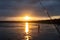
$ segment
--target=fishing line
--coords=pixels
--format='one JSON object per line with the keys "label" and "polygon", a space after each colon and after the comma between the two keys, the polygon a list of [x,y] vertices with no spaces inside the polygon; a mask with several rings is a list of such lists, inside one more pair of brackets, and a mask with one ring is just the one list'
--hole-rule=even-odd
{"label": "fishing line", "polygon": [[[52,20],[52,19],[46,7],[45,8],[41,2],[41,0],[40,0],[40,4],[44,10],[42,10],[47,12],[46,13],[50,20]],[[56,24],[53,23],[53,24],[55,27],[55,28],[60,35],[60,32],[56,25]],[[52,21],[49,22],[52,23]],[[43,1],[44,0],[42,0],[42,1]],[[46,12],[44,12],[44,13],[45,13]]]}

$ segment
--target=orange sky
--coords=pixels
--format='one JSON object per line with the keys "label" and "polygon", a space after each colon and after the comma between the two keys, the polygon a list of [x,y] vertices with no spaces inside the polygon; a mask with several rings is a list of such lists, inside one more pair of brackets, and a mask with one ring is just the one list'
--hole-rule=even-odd
{"label": "orange sky", "polygon": [[[0,17],[0,21],[6,21],[4,20],[9,21],[25,21],[25,17],[24,19],[25,15],[24,17]],[[49,17],[30,17],[29,21],[30,20],[49,20]],[[53,16],[50,18],[55,19],[59,19],[60,17],[60,16]]]}

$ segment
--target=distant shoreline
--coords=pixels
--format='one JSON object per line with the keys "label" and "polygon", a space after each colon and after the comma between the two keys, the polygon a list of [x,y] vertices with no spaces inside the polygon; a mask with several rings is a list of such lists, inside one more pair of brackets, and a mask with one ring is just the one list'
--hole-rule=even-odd
{"label": "distant shoreline", "polygon": [[37,23],[48,24],[58,24],[59,26],[60,22],[60,19],[55,19],[51,20],[43,20],[31,21],[0,21],[0,23],[26,23],[24,22],[33,23]]}

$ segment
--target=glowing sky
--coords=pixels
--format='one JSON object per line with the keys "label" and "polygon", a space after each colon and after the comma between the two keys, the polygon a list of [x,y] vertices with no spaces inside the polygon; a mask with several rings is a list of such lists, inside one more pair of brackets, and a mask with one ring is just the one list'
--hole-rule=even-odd
{"label": "glowing sky", "polygon": [[[4,18],[4,19],[9,19],[7,17],[21,17],[21,16],[26,16],[27,14],[28,16],[38,17],[39,18],[39,17],[42,17],[45,18],[46,17],[47,18],[47,14],[46,13],[44,13],[43,9],[42,9],[42,6],[40,5],[40,0],[0,0],[0,18],[2,18],[2,19]],[[50,16],[54,18],[59,18],[60,17],[60,0],[43,0],[41,2],[45,8],[46,7],[49,12]],[[58,16],[56,17],[56,16]],[[53,17],[54,16],[54,17]],[[2,17],[3,17],[3,18]]]}

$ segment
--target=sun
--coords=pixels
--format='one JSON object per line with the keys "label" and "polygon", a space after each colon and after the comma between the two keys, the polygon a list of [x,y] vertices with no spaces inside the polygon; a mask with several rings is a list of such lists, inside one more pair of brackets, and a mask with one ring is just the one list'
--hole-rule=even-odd
{"label": "sun", "polygon": [[24,19],[26,20],[30,20],[30,17],[29,16],[25,16]]}

